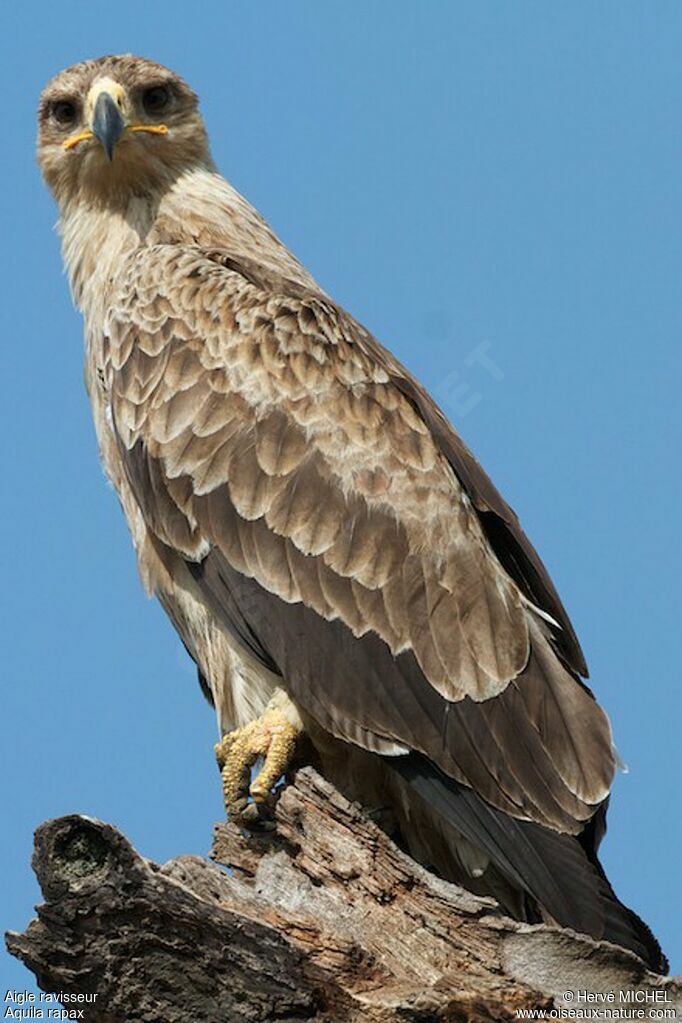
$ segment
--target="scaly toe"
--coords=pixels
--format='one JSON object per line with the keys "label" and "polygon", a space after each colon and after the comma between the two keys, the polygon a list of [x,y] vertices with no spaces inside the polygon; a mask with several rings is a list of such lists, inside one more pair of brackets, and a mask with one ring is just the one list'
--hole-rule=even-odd
{"label": "scaly toe", "polygon": [[224,767],[230,750],[232,747],[237,732],[232,732],[222,737],[222,738],[214,747],[214,751],[217,762],[220,769]]}
{"label": "scaly toe", "polygon": [[295,752],[300,730],[294,725],[279,710],[270,710],[262,717],[263,725],[267,728],[269,739],[264,765],[250,786],[250,793],[255,803],[260,804],[268,800],[276,783],[286,772],[293,758]]}
{"label": "scaly toe", "polygon": [[[215,747],[216,758],[221,770],[225,806],[230,819],[240,821],[248,826],[263,822],[272,801],[272,790],[279,779],[287,770],[293,756],[300,730],[275,706],[247,725],[226,735]],[[260,757],[264,758],[263,767],[250,785],[251,770]],[[253,800],[253,804],[249,804],[249,795]]]}

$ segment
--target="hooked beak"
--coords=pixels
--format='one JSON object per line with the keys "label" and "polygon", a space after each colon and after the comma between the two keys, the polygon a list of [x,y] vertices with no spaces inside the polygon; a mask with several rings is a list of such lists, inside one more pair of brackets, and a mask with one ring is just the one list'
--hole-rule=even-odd
{"label": "hooked beak", "polygon": [[125,121],[115,100],[109,92],[103,90],[98,95],[94,107],[91,124],[92,133],[100,142],[109,161],[112,161],[114,148],[125,130]]}
{"label": "hooked beak", "polygon": [[126,131],[167,137],[169,130],[166,124],[143,123],[131,124],[129,120],[127,99],[125,91],[121,84],[105,77],[94,84],[87,95],[86,108],[88,120],[88,128],[63,140],[62,147],[68,151],[75,150],[80,144],[95,137],[100,143],[109,161],[113,160],[113,152],[118,142]]}

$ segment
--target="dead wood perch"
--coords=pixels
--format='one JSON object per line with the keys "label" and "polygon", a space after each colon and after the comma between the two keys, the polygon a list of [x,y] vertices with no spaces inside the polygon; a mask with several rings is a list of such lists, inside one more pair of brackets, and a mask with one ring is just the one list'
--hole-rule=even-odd
{"label": "dead wood perch", "polygon": [[566,931],[519,924],[501,916],[494,904],[435,878],[402,853],[357,806],[350,804],[316,773],[306,767],[284,791],[277,808],[277,832],[271,836],[247,839],[227,824],[217,825],[212,858],[233,868],[231,875],[198,856],[182,856],[162,866],[143,859],[114,827],[78,815],[44,823],[37,831],[33,864],[46,900],[24,934],[8,933],[7,948],[34,972],[43,991],[98,994],[94,1005],[85,1005],[84,1018],[97,1023],[226,1023],[248,1021],[363,1023],[514,1020],[518,1009],[571,1008],[560,996],[566,991],[604,993],[642,992],[645,1001],[625,1004],[647,1010],[682,1009],[682,983],[650,974],[632,953]]}

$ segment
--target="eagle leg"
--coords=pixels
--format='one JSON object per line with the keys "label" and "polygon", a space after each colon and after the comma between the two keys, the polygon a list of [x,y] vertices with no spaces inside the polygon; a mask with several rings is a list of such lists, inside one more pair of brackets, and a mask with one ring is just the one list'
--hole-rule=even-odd
{"label": "eagle leg", "polygon": [[[271,700],[263,714],[246,725],[225,735],[215,747],[216,757],[221,771],[225,808],[230,819],[251,824],[260,817],[259,810],[268,800],[273,788],[291,764],[303,727],[296,708],[282,691]],[[264,758],[263,767],[251,782],[251,770],[260,757]],[[249,805],[249,795],[256,806]]]}

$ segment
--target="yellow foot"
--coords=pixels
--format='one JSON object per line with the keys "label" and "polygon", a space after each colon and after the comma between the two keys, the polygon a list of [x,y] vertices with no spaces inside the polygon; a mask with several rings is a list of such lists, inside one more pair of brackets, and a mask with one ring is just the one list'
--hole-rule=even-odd
{"label": "yellow foot", "polygon": [[[294,707],[283,708],[279,699],[276,705],[270,704],[263,715],[243,727],[225,735],[215,748],[216,757],[221,771],[225,806],[230,819],[250,824],[261,818],[260,810],[268,801],[273,787],[288,768],[294,755],[298,739],[302,731],[302,726]],[[251,769],[260,757],[264,758],[263,767],[250,784]],[[253,800],[253,804],[249,804],[249,794]]]}

